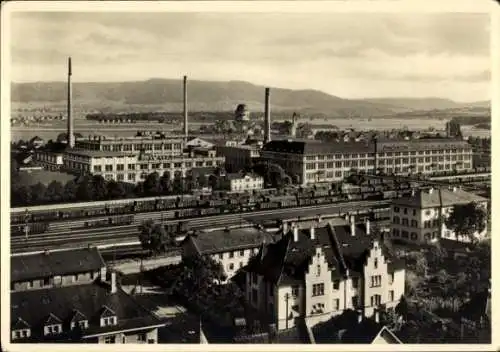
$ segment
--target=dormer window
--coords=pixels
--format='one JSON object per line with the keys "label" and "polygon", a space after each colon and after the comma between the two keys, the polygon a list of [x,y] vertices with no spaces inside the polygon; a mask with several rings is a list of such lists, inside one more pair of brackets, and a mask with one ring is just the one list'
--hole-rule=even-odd
{"label": "dormer window", "polygon": [[13,324],[11,329],[12,331],[12,339],[18,339],[30,337],[31,333],[30,326],[27,322],[20,318],[18,318],[14,324]]}
{"label": "dormer window", "polygon": [[100,319],[100,323],[101,327],[110,326],[112,326],[117,324],[117,320],[116,313],[108,307],[104,306],[101,311]]}
{"label": "dormer window", "polygon": [[44,326],[44,335],[58,334],[62,332],[62,321],[57,317],[53,314],[51,313],[47,319]]}
{"label": "dormer window", "polygon": [[85,315],[84,315],[79,311],[74,309],[70,324],[71,331],[72,330],[78,327],[78,328],[83,330],[88,328],[88,321]]}

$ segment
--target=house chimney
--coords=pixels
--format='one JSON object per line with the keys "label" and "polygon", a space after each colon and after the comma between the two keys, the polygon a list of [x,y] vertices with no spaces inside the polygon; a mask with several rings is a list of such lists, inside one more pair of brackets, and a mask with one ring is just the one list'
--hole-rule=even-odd
{"label": "house chimney", "polygon": [[294,242],[298,242],[298,237],[299,229],[297,225],[294,225],[293,230],[293,238]]}
{"label": "house chimney", "polygon": [[264,131],[265,135],[264,139],[264,143],[267,143],[271,141],[271,126],[270,105],[270,88],[265,88],[265,112]]}
{"label": "house chimney", "polygon": [[104,266],[105,267],[101,267],[100,272],[100,276],[101,282],[105,282],[106,280],[106,267]]}
{"label": "house chimney", "polygon": [[73,121],[72,110],[72,67],[71,56],[68,59],[68,69],[67,92],[67,145],[71,148],[73,148],[75,144],[74,135]]}
{"label": "house chimney", "polygon": [[433,194],[433,188],[431,188],[428,190],[428,194],[431,194],[429,195]]}
{"label": "house chimney", "polygon": [[376,310],[374,312],[374,319],[376,323],[379,323],[380,321],[380,317],[379,312],[380,311]]}
{"label": "house chimney", "polygon": [[359,324],[361,323],[363,319],[363,315],[362,312],[358,311],[357,310],[358,324]]}
{"label": "house chimney", "polygon": [[116,272],[113,271],[111,274],[110,289],[111,294],[116,293],[117,289],[116,280]]}
{"label": "house chimney", "polygon": [[355,216],[351,216],[350,219],[350,225],[351,235],[354,236],[355,236],[355,227],[356,229],[354,217]]}
{"label": "house chimney", "polygon": [[283,227],[283,234],[285,235],[287,234],[289,229],[288,228],[288,224],[285,220],[285,223],[284,221],[282,225]]}
{"label": "house chimney", "polygon": [[314,240],[315,238],[315,228],[316,227],[312,226],[310,228],[310,236],[311,240]]}
{"label": "house chimney", "polygon": [[365,220],[366,234],[369,235],[370,235],[370,220],[368,218]]}
{"label": "house chimney", "polygon": [[187,140],[189,131],[188,128],[188,119],[187,100],[187,76],[183,76],[183,108],[184,120],[184,124],[183,128],[184,136]]}

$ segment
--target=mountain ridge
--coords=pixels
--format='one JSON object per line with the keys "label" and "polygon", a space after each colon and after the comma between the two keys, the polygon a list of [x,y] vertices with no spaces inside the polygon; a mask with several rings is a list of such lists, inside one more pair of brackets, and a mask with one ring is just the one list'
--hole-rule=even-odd
{"label": "mountain ridge", "polygon": [[[317,90],[311,89],[296,90],[284,88],[270,87],[272,109],[276,111],[293,111],[312,114],[323,114],[334,117],[366,117],[390,115],[417,110],[427,110],[459,108],[464,104],[441,98],[384,98],[346,99]],[[163,105],[168,109],[179,109],[182,105],[182,80],[176,79],[151,78],[146,80],[138,81],[110,82],[73,82],[73,94],[75,101],[99,101],[129,105]],[[264,111],[264,86],[242,81],[216,81],[188,80],[188,102],[190,110],[232,110],[240,103],[245,103],[251,110]],[[11,83],[11,101],[20,103],[41,102],[53,103],[64,101],[66,97],[66,82],[39,82]],[[486,106],[489,102],[479,102]]]}

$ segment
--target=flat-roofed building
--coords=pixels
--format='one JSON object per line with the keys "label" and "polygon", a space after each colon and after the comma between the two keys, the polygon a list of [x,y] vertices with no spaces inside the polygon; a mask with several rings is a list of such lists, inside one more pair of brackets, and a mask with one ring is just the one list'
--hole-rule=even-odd
{"label": "flat-roofed building", "polygon": [[[426,243],[436,241],[442,238],[465,242],[469,242],[470,238],[466,236],[458,236],[450,229],[446,228],[445,221],[451,212],[454,205],[464,205],[473,202],[487,210],[488,200],[475,194],[464,191],[455,187],[451,189],[433,189],[421,190],[408,197],[399,198],[392,201],[391,208],[392,229],[391,236],[408,242],[421,243]],[[486,229],[480,233],[476,232],[474,236],[478,240],[482,240],[486,235],[487,231]]]}
{"label": "flat-roofed building", "polygon": [[219,178],[219,188],[233,192],[250,191],[263,189],[264,183],[263,177],[256,174],[250,173],[245,174],[241,173],[228,173]]}
{"label": "flat-roofed building", "polygon": [[257,144],[249,145],[243,144],[238,145],[216,145],[217,155],[225,157],[225,168],[230,172],[238,172],[249,168],[253,166],[260,157],[261,146]]}
{"label": "flat-roofed building", "polygon": [[453,171],[462,172],[472,169],[472,147],[465,141],[459,139],[441,139],[384,140],[375,143],[370,141],[329,143],[311,140],[274,140],[264,145],[261,154],[261,161],[280,165],[291,178],[294,183],[305,185],[320,182],[329,182],[342,180],[354,170],[372,173],[379,170],[387,174],[429,174],[442,171]]}

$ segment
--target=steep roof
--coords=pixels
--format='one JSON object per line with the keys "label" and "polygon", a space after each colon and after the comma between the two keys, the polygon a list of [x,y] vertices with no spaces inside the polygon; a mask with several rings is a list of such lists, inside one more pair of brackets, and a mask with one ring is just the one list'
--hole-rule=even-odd
{"label": "steep roof", "polygon": [[[83,331],[85,335],[151,326],[162,325],[158,319],[141,306],[118,286],[116,293],[110,294],[108,285],[97,283],[91,284],[66,286],[62,287],[37,290],[20,291],[11,293],[11,327],[17,326],[20,319],[30,326],[32,331],[32,337],[38,339],[43,338],[43,329],[48,317],[57,317],[63,324],[63,331],[68,331],[68,324],[75,318],[75,310],[88,319],[89,327]],[[101,310],[103,306],[109,307],[117,315],[117,326],[100,327],[100,320]]]}
{"label": "steep roof", "polygon": [[212,254],[258,247],[264,241],[268,243],[272,242],[276,239],[273,235],[265,231],[260,230],[253,227],[241,228],[200,232],[193,235],[189,235],[190,237],[201,254]]}
{"label": "steep roof", "polygon": [[[352,234],[350,225],[329,225],[324,227],[315,228],[315,235],[312,241],[309,228],[298,230],[297,241],[294,241],[293,230],[283,235],[281,239],[276,242],[262,247],[258,255],[250,261],[246,269],[248,271],[257,273],[270,282],[291,282],[303,279],[305,273],[308,269],[311,257],[315,254],[316,248],[321,248],[334,278],[340,278],[346,275],[348,269],[351,274],[361,274],[369,251],[375,238],[366,233],[364,225],[356,225],[354,237]],[[388,263],[388,270],[393,271],[404,267],[404,261],[393,258],[388,250],[380,240],[379,242]]]}
{"label": "steep roof", "polygon": [[15,256],[11,257],[11,282],[16,282],[47,277],[55,275],[61,275],[96,271],[105,266],[105,263],[98,249],[94,248],[89,248],[59,251],[21,256]]}
{"label": "steep roof", "polygon": [[442,206],[446,207],[455,205],[456,204],[466,204],[472,202],[485,202],[488,200],[473,193],[471,193],[458,189],[451,190],[445,189],[433,189],[431,190],[419,190],[414,196],[404,197],[393,200],[393,205],[399,205],[422,209]]}

